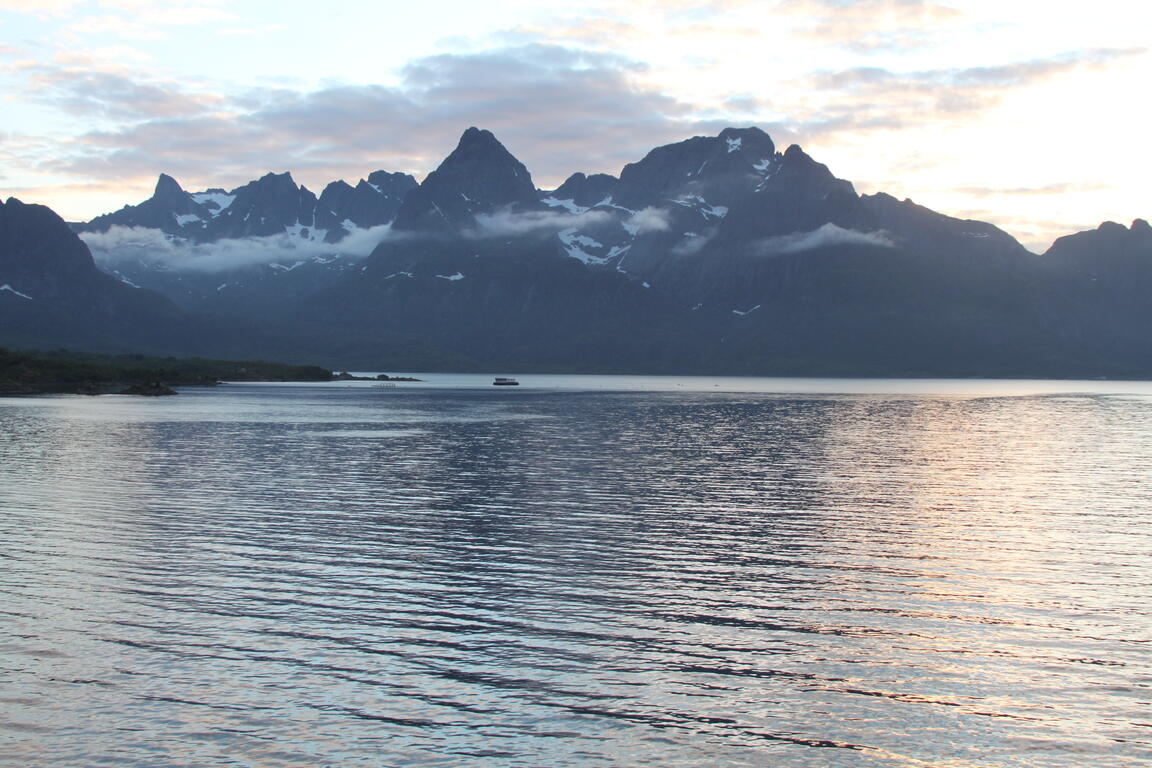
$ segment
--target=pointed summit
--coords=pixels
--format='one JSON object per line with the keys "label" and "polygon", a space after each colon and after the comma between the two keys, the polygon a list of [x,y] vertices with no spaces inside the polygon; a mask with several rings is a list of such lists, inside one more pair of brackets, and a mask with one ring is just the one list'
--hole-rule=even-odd
{"label": "pointed summit", "polygon": [[152,197],[135,206],[125,206],[116,212],[96,217],[81,229],[89,231],[105,231],[112,226],[141,227],[161,230],[169,234],[180,234],[182,230],[181,220],[187,217],[198,219],[207,215],[207,211],[188,194],[173,177],[163,173],[158,177]]}
{"label": "pointed summit", "polygon": [[157,180],[152,197],[140,206],[156,220],[166,220],[167,215],[176,216],[198,215],[202,213],[201,208],[173,177],[162,172]]}
{"label": "pointed summit", "polygon": [[537,194],[529,172],[489,131],[471,127],[463,133],[455,150],[415,189],[407,195],[397,215],[394,226],[398,229],[419,230],[445,230],[470,225],[477,214],[490,213],[500,208],[527,209],[538,207]]}
{"label": "pointed summit", "polygon": [[153,195],[153,199],[170,199],[184,196],[186,193],[177,181],[172,177],[165,173],[161,173],[156,183]]}

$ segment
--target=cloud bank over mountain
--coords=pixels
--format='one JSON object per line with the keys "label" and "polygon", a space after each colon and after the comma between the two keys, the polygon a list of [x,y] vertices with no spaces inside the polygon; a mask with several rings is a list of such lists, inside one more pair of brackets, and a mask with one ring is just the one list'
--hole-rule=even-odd
{"label": "cloud bank over mountain", "polygon": [[843,228],[833,223],[827,223],[812,231],[801,232],[761,239],[752,245],[754,251],[763,255],[781,255],[798,253],[823,248],[847,245],[870,246],[888,248],[894,247],[895,243],[889,234],[882,232],[864,232]]}
{"label": "cloud bank over mountain", "polygon": [[354,230],[336,245],[302,239],[291,234],[235,239],[224,239],[208,243],[196,243],[169,237],[159,230],[140,227],[126,227],[116,225],[103,232],[84,232],[79,235],[89,247],[97,264],[111,270],[126,262],[139,262],[177,272],[216,273],[275,264],[290,265],[302,260],[342,257],[360,259],[368,256],[377,245],[389,235],[390,225]]}
{"label": "cloud bank over mountain", "polygon": [[336,8],[322,15],[309,6],[281,6],[273,19],[246,5],[213,0],[0,1],[0,23],[8,32],[0,51],[8,133],[0,150],[0,180],[6,193],[51,204],[71,219],[88,218],[115,200],[139,198],[159,171],[172,173],[196,188],[211,182],[232,186],[272,168],[290,170],[308,186],[380,167],[424,175],[463,125],[485,125],[499,133],[546,188],[575,171],[613,174],[647,147],[736,125],[759,125],[783,143],[803,143],[849,173],[862,191],[916,192],[935,207],[965,213],[984,210],[972,187],[1045,190],[996,208],[997,221],[1029,234],[1034,246],[1072,224],[1139,216],[1144,181],[1126,155],[1144,143],[1141,99],[1114,97],[1143,89],[1152,55],[1145,34],[1152,10],[1123,0],[1099,0],[1088,15],[1080,7],[938,0],[712,0],[708,2],[600,0],[568,7],[503,0],[444,13],[434,4],[406,8],[402,19],[387,5]]}

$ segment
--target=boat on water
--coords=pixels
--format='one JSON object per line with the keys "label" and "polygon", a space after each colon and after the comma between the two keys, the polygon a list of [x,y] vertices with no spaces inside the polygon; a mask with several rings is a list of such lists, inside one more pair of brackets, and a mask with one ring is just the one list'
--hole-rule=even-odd
{"label": "boat on water", "polygon": [[516,386],[520,384],[516,379],[507,377],[495,377],[493,383],[494,386]]}

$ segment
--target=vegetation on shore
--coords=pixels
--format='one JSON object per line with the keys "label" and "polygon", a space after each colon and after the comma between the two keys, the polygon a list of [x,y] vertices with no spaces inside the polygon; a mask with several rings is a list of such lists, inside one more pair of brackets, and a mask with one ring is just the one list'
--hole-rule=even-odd
{"label": "vegetation on shore", "polygon": [[124,393],[133,394],[172,394],[174,386],[212,386],[221,381],[332,381],[334,377],[331,371],[323,367],[290,365],[258,361],[228,361],[197,358],[151,357],[136,354],[116,355],[99,355],[60,350],[49,352],[31,352],[10,350],[0,347],[0,395],[66,393],[89,394]]}
{"label": "vegetation on shore", "polygon": [[341,381],[370,381],[393,382],[418,382],[422,379],[412,377],[398,376],[392,376],[385,374],[380,374],[373,376],[364,376],[354,375],[346,371],[331,376],[332,380]]}

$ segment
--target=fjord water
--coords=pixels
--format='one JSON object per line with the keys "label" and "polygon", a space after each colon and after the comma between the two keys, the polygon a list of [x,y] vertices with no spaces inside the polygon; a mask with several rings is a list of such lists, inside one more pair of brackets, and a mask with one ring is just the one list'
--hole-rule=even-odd
{"label": "fjord water", "polygon": [[422,385],[230,385],[163,399],[58,397],[0,400],[0,764],[7,766],[433,766],[648,765],[964,767],[987,766],[1130,766],[1152,762],[1152,385],[1109,383],[704,380],[523,377],[521,388],[492,388],[480,377],[435,377]]}

